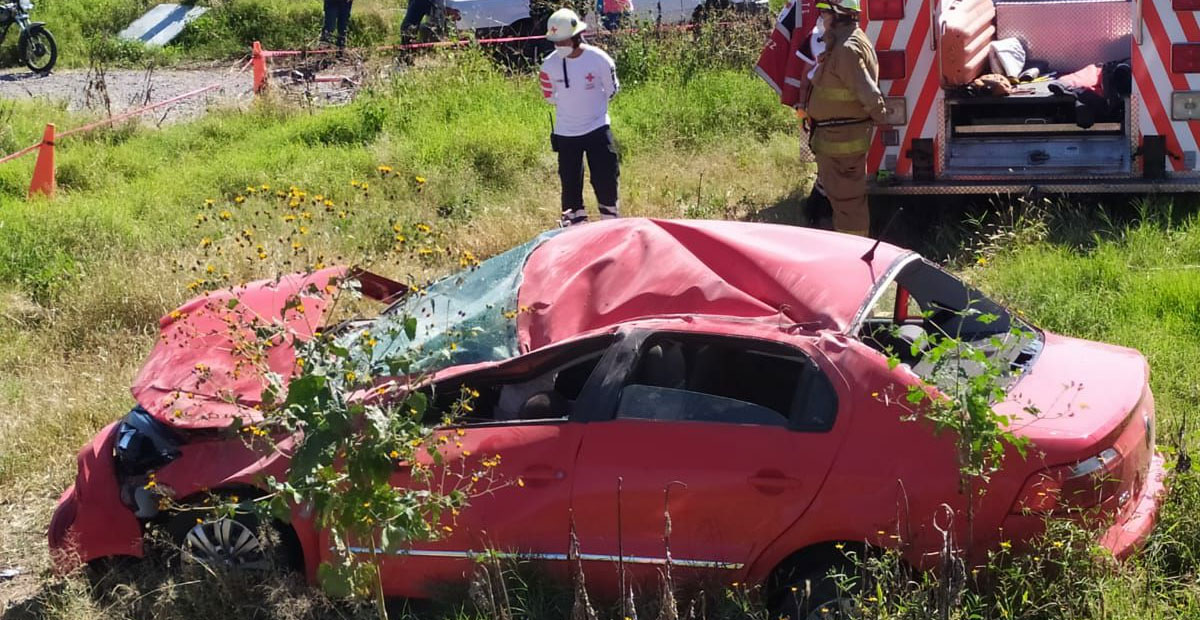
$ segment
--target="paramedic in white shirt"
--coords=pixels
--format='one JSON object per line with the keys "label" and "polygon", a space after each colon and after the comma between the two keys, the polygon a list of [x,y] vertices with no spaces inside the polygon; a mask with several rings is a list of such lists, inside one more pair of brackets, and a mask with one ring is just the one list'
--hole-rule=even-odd
{"label": "paramedic in white shirt", "polygon": [[612,57],[598,48],[582,42],[582,33],[588,26],[570,9],[563,8],[550,15],[546,37],[557,47],[543,62],[539,76],[544,99],[556,107],[556,117],[551,137],[552,148],[557,152],[561,185],[562,226],[569,226],[586,222],[588,218],[583,199],[584,159],[586,155],[592,185],[598,201],[601,220],[619,217],[618,183],[619,173],[618,158],[610,126],[607,103],[620,89]]}

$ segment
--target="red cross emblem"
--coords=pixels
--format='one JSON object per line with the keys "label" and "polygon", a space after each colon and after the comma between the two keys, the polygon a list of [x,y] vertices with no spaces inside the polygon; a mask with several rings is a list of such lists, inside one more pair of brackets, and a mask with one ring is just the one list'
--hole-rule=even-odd
{"label": "red cross emblem", "polygon": [[592,82],[595,78],[594,75],[593,75],[589,72],[585,77],[585,78],[588,82]]}
{"label": "red cross emblem", "polygon": [[557,28],[556,26],[551,26],[550,28],[550,32],[552,33],[556,33],[558,29]]}

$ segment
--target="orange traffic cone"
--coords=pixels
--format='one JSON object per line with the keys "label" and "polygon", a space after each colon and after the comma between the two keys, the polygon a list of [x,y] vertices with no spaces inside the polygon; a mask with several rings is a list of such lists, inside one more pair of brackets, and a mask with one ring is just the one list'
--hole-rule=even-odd
{"label": "orange traffic cone", "polygon": [[253,91],[257,95],[265,90],[267,82],[267,74],[266,63],[262,48],[259,41],[254,41],[252,45],[252,55]]}
{"label": "orange traffic cone", "polygon": [[29,188],[28,197],[32,198],[35,194],[40,194],[52,199],[55,195],[56,183],[55,146],[55,125],[51,123],[46,125],[39,150],[31,183]]}

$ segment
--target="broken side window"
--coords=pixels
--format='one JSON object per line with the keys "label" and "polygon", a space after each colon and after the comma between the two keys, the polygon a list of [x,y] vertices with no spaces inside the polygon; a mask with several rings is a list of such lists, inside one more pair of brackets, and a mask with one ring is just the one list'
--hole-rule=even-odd
{"label": "broken side window", "polygon": [[954,338],[984,353],[991,363],[1000,363],[1015,371],[1026,369],[1041,348],[1042,337],[1035,328],[1013,315],[1005,308],[952,275],[923,260],[916,260],[904,267],[879,295],[872,306],[865,313],[858,335],[864,343],[910,367],[922,379],[934,384],[980,373],[982,365],[965,357],[934,365],[924,354],[941,339]]}
{"label": "broken side window", "polygon": [[456,414],[456,424],[516,423],[539,420],[565,420],[570,416],[587,383],[614,339],[613,335],[604,335],[533,352],[501,365],[454,378],[438,384],[433,389],[434,397],[429,422],[437,424],[448,414]]}

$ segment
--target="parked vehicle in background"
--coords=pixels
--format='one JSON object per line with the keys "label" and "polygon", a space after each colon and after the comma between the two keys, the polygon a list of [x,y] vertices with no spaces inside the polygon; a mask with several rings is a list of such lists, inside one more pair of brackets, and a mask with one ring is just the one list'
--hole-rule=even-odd
{"label": "parked vehicle in background", "polygon": [[[540,35],[545,33],[546,20],[559,5],[527,0],[441,0],[435,10],[441,14],[441,18],[446,25],[461,31],[472,31],[479,37]],[[630,15],[630,21],[671,25],[684,24],[703,17],[707,11],[723,8],[761,12],[768,11],[768,0],[634,0],[634,10]],[[598,11],[594,8],[582,13],[595,32]]]}
{"label": "parked vehicle in background", "polygon": [[[267,475],[284,476],[290,466],[284,439],[270,459],[220,430],[236,419],[254,423],[263,383],[232,370],[240,367],[221,331],[188,340],[198,321],[222,326],[223,307],[279,322],[284,300],[307,294],[297,336],[369,337],[376,357],[421,352],[413,364],[429,373],[419,385],[431,403],[424,420],[446,448],[442,467],[471,470],[490,457],[500,479],[520,482],[474,498],[442,539],[394,549],[356,547],[353,553],[380,554],[382,589],[390,596],[427,597],[444,583],[469,579],[482,552],[492,550],[565,578],[573,531],[588,585],[603,595],[616,595],[618,561],[632,579],[649,585],[668,561],[678,581],[764,583],[780,617],[801,617],[845,597],[825,576],[846,563],[842,549],[897,549],[912,567],[934,568],[944,544],[944,509],[964,510],[955,440],[913,416],[903,397],[911,387],[940,395],[938,365],[922,347],[924,334],[947,333],[972,343],[1002,373],[1003,395],[994,410],[1012,419],[1011,432],[1029,441],[1025,458],[1013,453],[990,478],[974,512],[974,536],[965,536],[966,518],[952,522],[971,562],[1009,545],[1017,553],[1044,530],[1047,518],[1090,517],[1100,544],[1120,559],[1140,547],[1154,526],[1164,487],[1164,463],[1154,446],[1154,405],[1145,358],[1132,349],[1060,336],[1036,328],[915,253],[860,237],[780,225],[624,218],[554,231],[405,297],[404,286],[367,274],[358,276],[364,295],[395,301],[378,315],[324,325],[319,292],[346,271],[333,269],[257,282],[194,299],[161,319],[161,338],[132,386],[133,411],[104,429],[79,453],[76,483],[63,494],[48,529],[50,548],[60,567],[116,556],[142,556],[144,534],[160,527],[193,557],[225,565],[256,565],[270,543],[252,512],[235,518],[176,507],[202,501],[210,492],[251,498]],[[312,581],[332,553],[328,537],[297,504],[278,541]],[[290,338],[270,348],[274,372],[295,372]],[[476,396],[466,417],[444,422],[463,392]],[[392,484],[412,488],[414,463],[397,463]],[[420,316],[419,338],[400,339],[393,325]],[[664,495],[669,488],[670,550],[664,548]],[[786,602],[808,582],[819,584],[805,601]],[[181,504],[159,505],[165,488]],[[458,342],[452,354],[439,354],[446,342]]]}
{"label": "parked vehicle in background", "polygon": [[18,55],[22,63],[32,71],[42,73],[51,71],[57,60],[57,47],[54,37],[45,27],[44,22],[34,22],[30,20],[30,13],[34,6],[31,0],[1,0],[0,5],[0,43],[4,42],[12,25],[16,24],[19,30]]}

